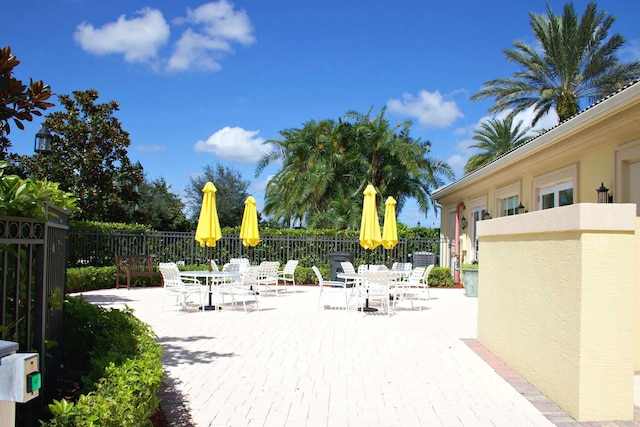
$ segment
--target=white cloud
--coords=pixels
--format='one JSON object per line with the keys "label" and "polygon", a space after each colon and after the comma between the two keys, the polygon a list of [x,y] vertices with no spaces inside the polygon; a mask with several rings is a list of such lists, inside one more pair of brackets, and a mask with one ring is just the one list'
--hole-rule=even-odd
{"label": "white cloud", "polygon": [[628,40],[626,44],[620,49],[620,59],[625,62],[630,61],[636,61],[640,60],[640,39],[636,39],[632,40]]}
{"label": "white cloud", "polygon": [[236,41],[246,45],[253,43],[255,39],[252,33],[253,27],[245,11],[234,11],[233,5],[225,0],[203,4],[194,10],[188,9],[186,22],[203,25],[205,33],[214,38],[223,39]]}
{"label": "white cloud", "polygon": [[264,193],[269,182],[274,176],[273,174],[269,174],[264,180],[258,181],[254,181],[250,186],[250,190],[254,192],[260,192]]}
{"label": "white cloud", "polygon": [[213,134],[205,141],[198,141],[194,146],[194,151],[199,152],[209,152],[215,154],[219,159],[234,161],[241,163],[255,163],[265,154],[271,150],[270,144],[263,145],[264,139],[257,136],[260,131],[251,131],[245,130],[239,127],[230,127],[226,126]]}
{"label": "white cloud", "polygon": [[222,40],[212,39],[202,35],[195,33],[190,29],[187,29],[176,43],[174,52],[168,62],[167,67],[169,71],[184,71],[193,68],[208,71],[217,71],[222,68],[218,61],[214,59],[223,51],[229,51],[230,47],[228,43]]}
{"label": "white cloud", "polygon": [[452,155],[446,160],[447,162],[452,168],[457,178],[461,178],[464,174],[464,167],[468,159],[472,153],[470,150],[466,152],[459,152]]}
{"label": "white cloud", "polygon": [[[465,128],[459,128],[454,131],[454,135],[467,136],[457,141],[454,150],[454,154],[447,159],[447,163],[452,167],[457,177],[462,177],[464,174],[464,167],[470,156],[480,151],[470,146],[476,143],[471,137],[475,134],[475,130],[479,129],[482,123],[492,119],[504,119],[510,114],[512,110],[503,111],[493,116],[482,116],[475,125]],[[543,130],[550,129],[558,124],[558,119],[554,109],[541,118],[535,128],[530,131],[527,135],[531,137],[538,135],[537,129]],[[532,106],[526,110],[517,114],[513,121],[514,125],[521,121],[523,122],[523,126],[531,126],[531,122],[535,115]]]}
{"label": "white cloud", "polygon": [[403,94],[402,100],[394,99],[387,100],[387,107],[389,111],[418,119],[419,123],[427,127],[446,127],[452,124],[458,118],[464,116],[454,101],[446,101],[438,90],[432,93],[422,89],[417,96],[407,93]]}
{"label": "white cloud", "polygon": [[157,145],[145,146],[139,145],[134,148],[138,151],[145,152],[155,152],[168,150],[166,145]]}
{"label": "white cloud", "polygon": [[203,4],[194,10],[188,9],[186,18],[177,19],[175,23],[192,25],[197,28],[190,27],[186,29],[180,38],[175,44],[173,53],[167,65],[168,71],[183,71],[192,68],[209,71],[216,71],[221,68],[219,61],[223,53],[232,52],[231,42],[238,42],[245,45],[249,45],[255,41],[253,34],[253,27],[245,11],[234,11],[233,5],[225,0]]}
{"label": "white cloud", "polygon": [[[534,129],[528,133],[530,136],[537,135],[536,130],[546,130],[558,125],[558,118],[554,108],[552,108],[549,112],[542,117],[537,123]],[[531,124],[534,118],[537,113],[534,111],[534,107],[530,107],[516,115],[513,121],[514,125],[521,121],[523,127],[531,127]],[[493,116],[494,119],[505,119],[513,110],[505,110]],[[482,122],[486,121],[492,118],[492,117],[486,116],[481,118],[475,128],[478,128]]]}
{"label": "white cloud", "polygon": [[[248,16],[244,10],[234,10],[234,6],[226,0],[220,0],[203,4],[195,9],[187,8],[186,16],[172,20],[173,28],[166,22],[161,11],[151,8],[145,8],[137,12],[130,19],[121,14],[115,22],[107,23],[98,28],[87,22],[78,25],[73,37],[85,51],[96,55],[121,54],[127,62],[145,62],[151,64],[154,69],[160,69],[159,65],[165,66],[167,71],[176,72],[192,70],[216,71],[222,68],[220,62],[224,55],[233,51],[232,44],[250,45],[255,42],[254,29]],[[161,49],[169,43],[171,31],[176,26],[186,26],[173,45],[173,51],[170,57],[163,56]]]}
{"label": "white cloud", "polygon": [[153,60],[157,57],[158,51],[168,41],[170,30],[161,12],[155,9],[147,8],[137,11],[134,18],[127,19],[125,15],[121,15],[116,22],[108,23],[100,28],[95,28],[92,24],[84,23],[77,26],[74,38],[84,50],[97,55],[105,55],[114,53],[123,54],[126,61],[131,62],[145,62]]}

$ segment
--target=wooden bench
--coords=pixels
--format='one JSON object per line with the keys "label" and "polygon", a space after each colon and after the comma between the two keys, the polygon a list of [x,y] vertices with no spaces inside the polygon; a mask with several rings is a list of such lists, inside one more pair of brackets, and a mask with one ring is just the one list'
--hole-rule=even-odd
{"label": "wooden bench", "polygon": [[116,267],[116,288],[119,288],[119,282],[121,277],[126,279],[127,289],[130,289],[131,277],[150,277],[151,283],[153,285],[155,277],[159,277],[160,273],[154,270],[152,257],[148,255],[136,255],[120,256],[116,255],[115,259]]}

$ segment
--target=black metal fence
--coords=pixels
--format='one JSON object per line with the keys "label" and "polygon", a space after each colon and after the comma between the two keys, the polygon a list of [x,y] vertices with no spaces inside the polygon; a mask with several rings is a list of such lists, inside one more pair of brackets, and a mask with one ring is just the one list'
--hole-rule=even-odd
{"label": "black metal fence", "polygon": [[301,266],[324,265],[328,264],[328,254],[332,252],[352,252],[356,263],[366,262],[388,264],[394,261],[411,263],[413,254],[417,252],[434,254],[436,262],[440,252],[441,239],[418,238],[400,238],[394,249],[388,250],[381,246],[371,251],[367,251],[361,247],[357,237],[334,236],[286,235],[264,235],[257,247],[243,247],[238,235],[224,235],[213,248],[201,248],[195,240],[194,232],[164,232],[160,231],[146,232],[87,230],[70,230],[69,267],[91,266],[112,266],[116,255],[150,255],[154,257],[154,262],[181,261],[188,265],[202,263],[211,258],[223,263],[234,257],[244,256],[250,259],[252,263],[258,263],[263,260],[278,260],[283,263],[290,259],[299,259]]}
{"label": "black metal fence", "polygon": [[39,425],[38,420],[43,414],[43,410],[56,394],[58,379],[61,373],[61,364],[63,340],[63,299],[65,291],[68,233],[68,216],[49,205],[48,210],[53,213],[46,222],[23,218],[9,217],[0,217],[0,340],[19,342],[19,352],[34,352],[39,354],[40,365],[39,369],[42,374],[42,385],[39,398],[17,406],[18,425]]}

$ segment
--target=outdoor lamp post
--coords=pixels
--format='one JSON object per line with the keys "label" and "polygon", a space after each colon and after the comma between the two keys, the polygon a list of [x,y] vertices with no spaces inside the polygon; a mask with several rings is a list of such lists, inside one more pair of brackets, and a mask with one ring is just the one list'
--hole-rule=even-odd
{"label": "outdoor lamp post", "polygon": [[46,154],[51,152],[51,140],[52,136],[48,129],[46,125],[43,124],[38,132],[35,137],[34,146],[34,152]]}
{"label": "outdoor lamp post", "polygon": [[608,193],[609,189],[605,187],[604,186],[602,182],[601,185],[597,190],[596,188],[597,196],[597,202],[600,203],[608,203],[609,201]]}

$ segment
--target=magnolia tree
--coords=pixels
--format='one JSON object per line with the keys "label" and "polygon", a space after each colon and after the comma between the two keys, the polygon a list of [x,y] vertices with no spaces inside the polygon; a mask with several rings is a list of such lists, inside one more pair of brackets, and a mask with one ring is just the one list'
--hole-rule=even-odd
{"label": "magnolia tree", "polygon": [[42,116],[41,112],[55,105],[48,101],[52,94],[49,86],[40,81],[30,80],[28,85],[13,76],[14,70],[20,63],[12,52],[10,46],[0,48],[0,159],[6,159],[11,143],[8,137],[11,131],[11,122],[20,129],[24,129],[23,121],[32,121],[34,116]]}

